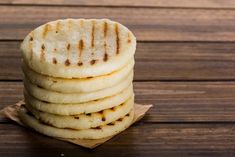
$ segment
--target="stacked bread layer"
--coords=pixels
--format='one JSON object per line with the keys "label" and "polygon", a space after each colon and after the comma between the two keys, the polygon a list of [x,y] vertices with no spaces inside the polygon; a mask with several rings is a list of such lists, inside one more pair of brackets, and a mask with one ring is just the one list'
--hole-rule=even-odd
{"label": "stacked bread layer", "polygon": [[[31,114],[26,115],[23,109],[20,115],[25,123],[36,130],[50,136],[65,138],[78,138],[93,139],[102,138],[113,135],[121,131],[130,125],[133,118],[133,110],[134,98],[132,81],[133,79],[133,72],[132,68],[127,75],[121,75],[122,69],[115,72],[115,76],[119,75],[121,81],[117,81],[117,83],[110,87],[109,84],[105,87],[96,91],[75,93],[64,93],[61,91],[53,91],[49,86],[43,87],[37,84],[35,84],[30,80],[28,74],[31,77],[37,78],[38,74],[42,78],[59,79],[33,72],[37,75],[30,73],[24,73],[24,82],[25,88],[24,92],[25,100],[25,107]],[[72,129],[79,132],[82,130],[83,134],[74,135],[66,134],[66,132]],[[50,135],[50,128],[57,131],[61,130],[65,132],[58,135],[56,134]],[[108,133],[94,136],[96,131],[106,129]],[[82,84],[82,80],[86,81],[86,79],[75,79]],[[24,71],[33,71],[25,66]],[[47,80],[41,79],[41,84]],[[91,80],[90,83],[95,85]],[[76,85],[76,81],[72,80]],[[125,121],[131,122],[129,124]],[[66,81],[70,81],[68,78]],[[64,87],[67,92],[68,90]],[[126,119],[126,121],[122,120]]]}
{"label": "stacked bread layer", "polygon": [[[135,39],[132,33],[125,27],[118,23],[104,19],[100,20],[70,19],[65,19],[48,23],[39,27],[30,33],[25,39],[22,44],[23,60],[22,68],[24,73],[24,88],[25,106],[19,111],[21,120],[27,125],[37,131],[46,135],[55,137],[64,138],[96,139],[103,138],[114,135],[126,129],[132,122],[134,114],[133,109],[134,101],[133,84],[132,86],[133,76],[135,43]],[[65,47],[60,47],[62,42]]]}

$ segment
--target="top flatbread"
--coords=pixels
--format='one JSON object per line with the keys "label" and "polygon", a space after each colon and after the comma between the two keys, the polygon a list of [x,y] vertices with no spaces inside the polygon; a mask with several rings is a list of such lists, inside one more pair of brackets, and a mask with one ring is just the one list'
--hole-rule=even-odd
{"label": "top flatbread", "polygon": [[124,67],[133,56],[136,48],[136,40],[133,34],[124,26],[119,23],[106,19],[67,19],[63,20],[59,20],[50,22],[38,27],[27,35],[21,45],[21,49],[25,63],[32,69],[37,72],[43,74],[55,77],[70,78],[76,78],[93,77],[107,74]]}

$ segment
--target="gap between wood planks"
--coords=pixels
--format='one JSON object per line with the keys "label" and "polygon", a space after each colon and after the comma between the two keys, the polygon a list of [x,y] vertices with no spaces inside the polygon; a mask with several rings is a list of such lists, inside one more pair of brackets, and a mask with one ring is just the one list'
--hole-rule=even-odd
{"label": "gap between wood planks", "polygon": [[[192,83],[186,82],[135,82],[134,87],[136,98],[136,103],[145,104],[152,104],[154,105],[149,111],[146,116],[142,120],[142,122],[165,123],[182,123],[186,122],[190,123],[223,122],[235,122],[235,108],[234,104],[235,100],[235,82],[196,82]],[[0,108],[4,108],[5,106],[14,104],[18,101],[23,99],[23,84],[20,82],[0,82],[0,96],[1,100],[0,104]]]}
{"label": "gap between wood planks", "polygon": [[[222,124],[220,125],[225,124],[229,124],[227,125],[234,124],[235,126],[235,121],[195,121],[187,122],[189,121],[181,122],[157,122],[141,121],[140,119],[140,121],[132,125],[146,124],[155,125],[155,124],[158,125],[156,124],[163,125],[172,125],[179,124],[191,125],[193,124],[198,125],[213,124],[211,125],[218,124],[218,125]],[[15,124],[17,123],[7,118],[3,117],[3,119],[0,115],[0,124]]]}
{"label": "gap between wood planks", "polygon": [[32,4],[1,4],[0,2],[0,6],[15,6],[15,7],[19,6],[40,7],[82,7],[99,8],[134,8],[157,9],[187,9],[210,10],[222,10],[220,9],[227,10],[234,10],[235,8],[223,7],[219,8],[201,7],[188,7],[178,6],[174,7],[168,6],[132,6],[124,5],[120,6],[104,5],[100,6],[100,5],[68,5],[62,5],[44,4],[36,4],[38,5]]}
{"label": "gap between wood planks", "polygon": [[181,0],[168,1],[162,0],[157,0],[159,1],[153,0],[148,0],[144,1],[140,0],[130,0],[128,1],[124,0],[116,1],[104,0],[101,2],[97,0],[83,1],[63,1],[59,0],[43,1],[45,0],[40,1],[26,0],[28,1],[7,0],[2,0],[1,2],[0,0],[0,5],[11,5],[17,6],[15,5],[34,6],[83,6],[88,7],[86,6],[93,7],[123,7],[132,8],[130,7],[137,8],[145,8],[143,7],[150,8],[173,8],[171,9],[178,8],[189,8],[198,9],[196,8],[203,9],[219,9],[223,8],[224,9],[228,9],[235,8],[235,4],[233,0],[225,0],[227,1],[219,0],[216,1],[212,0],[199,0],[195,1]]}
{"label": "gap between wood planks", "polygon": [[[145,79],[147,80],[134,80],[132,81],[137,83],[138,82],[160,82],[158,83],[162,82],[166,82],[167,84],[167,82],[171,83],[169,82],[173,83],[176,82],[174,83],[183,82],[235,82],[235,79],[227,79],[213,80],[214,79],[210,80],[211,79],[205,80],[195,80],[197,79],[193,80],[194,79],[186,80],[187,79],[183,80],[151,80]],[[24,80],[20,79],[9,80],[7,79],[0,79],[0,83],[3,82],[21,82]]]}
{"label": "gap between wood planks", "polygon": [[37,6],[0,6],[0,19],[2,19],[0,35],[0,39],[22,39],[31,30],[37,26],[49,21],[57,19],[63,19],[68,17],[75,18],[109,18],[120,22],[133,31],[137,38],[142,41],[215,41],[235,41],[234,34],[234,23],[233,19],[235,14],[235,10],[228,10],[222,9],[218,10],[196,9],[166,9],[162,8],[158,9],[150,8],[111,8],[107,7],[103,8],[77,7],[70,7],[68,8],[63,6],[59,8],[47,6],[43,7]]}
{"label": "gap between wood planks", "polygon": [[[167,152],[172,151],[178,152],[180,149],[181,153],[177,156],[182,156],[182,153],[190,151],[194,156],[201,156],[200,152],[207,152],[211,151],[212,155],[216,151],[220,152],[220,151],[228,153],[230,151],[234,151],[235,146],[234,143],[234,124],[161,124],[157,125],[153,124],[138,125],[138,124],[129,128],[113,139],[111,140],[101,147],[105,147],[106,152],[104,153],[103,148],[95,150],[97,156],[111,155],[113,151],[126,149],[131,151],[125,152],[123,156],[137,156],[133,154],[133,152],[143,156],[154,156],[156,152],[163,151]],[[11,124],[1,124],[0,127],[1,134],[0,135],[1,140],[0,147],[0,152],[16,153],[16,156],[20,154],[30,153],[28,156],[32,155],[32,151],[37,152],[37,150],[41,157],[45,152],[51,156],[57,154],[56,151],[62,152],[71,152],[70,154],[66,153],[66,156],[77,156],[71,154],[75,152],[72,149],[78,152],[81,148],[74,145],[68,145],[67,143],[54,140],[24,128]],[[168,156],[175,156],[172,154]],[[80,154],[85,152],[81,151]],[[132,155],[128,154],[132,152]]]}

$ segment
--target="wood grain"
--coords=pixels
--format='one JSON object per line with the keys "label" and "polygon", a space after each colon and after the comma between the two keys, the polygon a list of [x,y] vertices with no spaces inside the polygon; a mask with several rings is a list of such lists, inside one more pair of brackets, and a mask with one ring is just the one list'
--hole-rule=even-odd
{"label": "wood grain", "polygon": [[0,117],[0,156],[31,156],[79,156],[128,156],[165,156],[169,157],[178,156],[234,156],[235,152],[235,46],[235,0],[175,0],[171,1],[159,0],[88,0],[49,0],[34,1],[30,0],[0,0],[0,109],[4,107],[15,103],[23,98],[22,74],[20,68],[21,59],[19,49],[20,41],[32,30],[43,23],[53,20],[64,18],[109,18],[120,22],[128,27],[137,36],[138,42],[136,55],[135,76],[134,86],[136,102],[138,103],[155,105],[142,120],[130,128],[94,150],[85,149],[78,146],[43,136],[33,131],[19,126],[5,118]]}
{"label": "wood grain", "polygon": [[82,6],[116,6],[141,7],[176,7],[197,8],[235,8],[235,4],[234,0],[173,0],[169,1],[163,0],[144,0],[146,1],[140,0],[120,0],[116,1],[106,0],[99,1],[101,0],[88,0],[90,1],[84,0],[49,0],[51,1],[45,0],[36,1],[34,0],[0,0],[0,4],[9,4],[14,5],[18,4],[23,5],[70,5],[75,6],[73,5]]}
{"label": "wood grain", "polygon": [[[0,146],[0,156],[61,156],[62,153],[65,156],[77,156],[78,154],[84,156],[116,156],[120,157],[129,156],[153,156],[157,155],[162,156],[210,156],[221,155],[228,156],[235,152],[235,135],[234,124],[146,124],[138,123],[99,147],[91,151],[92,150],[85,149],[78,146],[50,138],[46,137],[28,129],[18,126],[10,124],[0,124],[0,137],[1,141]],[[120,153],[113,153],[118,152]]]}
{"label": "wood grain", "polygon": [[[134,82],[135,95],[136,103],[149,104],[154,104],[153,108],[149,111],[147,115],[143,120],[145,122],[235,122],[235,82]],[[20,82],[0,82],[0,108],[13,104],[22,99],[23,89],[23,84]],[[6,119],[0,119],[1,122],[6,122]]]}
{"label": "wood grain", "polygon": [[[144,42],[139,42],[137,45],[135,72],[135,80],[194,80],[235,80],[235,52],[235,43],[208,43],[196,42],[192,43],[188,42],[169,43],[153,42],[146,43]],[[22,80],[22,75],[20,66],[21,64],[21,57],[19,49],[20,45],[20,42],[11,41],[13,42],[0,42],[0,80]]]}
{"label": "wood grain", "polygon": [[0,40],[19,40],[24,38],[24,36],[36,27],[46,22],[53,20],[64,18],[109,18],[120,22],[132,30],[137,37],[138,40],[143,41],[235,41],[235,10],[219,9],[182,9],[148,8],[129,8],[97,7],[84,7],[62,6],[58,7],[42,6],[0,6],[0,19],[1,23],[0,28]]}

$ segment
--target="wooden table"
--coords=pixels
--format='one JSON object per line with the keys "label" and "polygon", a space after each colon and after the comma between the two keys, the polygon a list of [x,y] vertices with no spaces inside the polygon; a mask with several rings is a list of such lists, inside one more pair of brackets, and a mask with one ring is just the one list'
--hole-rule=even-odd
{"label": "wooden table", "polygon": [[130,28],[137,37],[138,43],[136,55],[135,78],[134,86],[136,95],[136,102],[143,103],[151,103],[155,105],[142,120],[111,140],[94,150],[90,150],[71,144],[43,136],[39,134],[21,127],[4,118],[0,118],[0,156],[25,156],[89,156],[158,156],[235,156],[235,0],[145,0],[116,0],[111,1],[105,0],[82,0],[78,1],[72,0],[43,0],[39,1],[27,0],[0,0],[0,108],[13,104],[22,99],[22,73],[20,69],[21,59],[19,49],[19,45],[25,35],[35,27],[48,21],[63,18],[108,18],[119,21]]}

